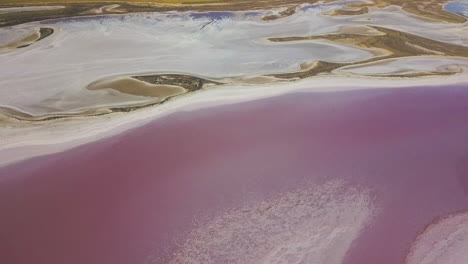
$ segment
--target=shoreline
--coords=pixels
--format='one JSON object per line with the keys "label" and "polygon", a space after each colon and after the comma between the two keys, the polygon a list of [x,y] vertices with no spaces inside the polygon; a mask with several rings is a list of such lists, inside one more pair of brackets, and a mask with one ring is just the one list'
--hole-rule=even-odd
{"label": "shoreline", "polygon": [[[109,138],[143,126],[178,112],[203,111],[208,111],[213,108],[276,97],[301,92],[312,93],[328,93],[352,91],[367,91],[387,89],[409,89],[419,87],[436,87],[459,86],[468,87],[466,75],[461,74],[442,79],[438,77],[426,77],[422,79],[399,79],[371,78],[359,78],[319,76],[313,79],[305,79],[294,82],[259,86],[242,86],[222,87],[200,91],[178,98],[160,106],[144,108],[131,112],[112,115],[78,118],[70,120],[60,120],[38,125],[25,124],[21,122],[9,124],[0,130],[0,137],[4,139],[0,146],[0,167],[6,166],[35,157],[47,155],[68,150],[83,145]],[[350,88],[349,83],[355,84]]]}

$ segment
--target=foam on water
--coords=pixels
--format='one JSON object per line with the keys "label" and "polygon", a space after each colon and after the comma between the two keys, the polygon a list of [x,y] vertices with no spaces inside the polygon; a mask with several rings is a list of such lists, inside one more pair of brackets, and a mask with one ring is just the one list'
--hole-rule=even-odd
{"label": "foam on water", "polygon": [[336,264],[341,263],[352,242],[372,215],[373,210],[367,193],[356,189],[346,188],[342,182],[335,182],[312,188],[305,188],[287,192],[269,200],[243,205],[223,213],[207,221],[201,221],[190,233],[170,263],[231,263],[280,264],[319,263]]}
{"label": "foam on water", "polygon": [[435,221],[422,232],[412,246],[406,261],[407,264],[466,264],[468,259],[468,212],[457,214]]}

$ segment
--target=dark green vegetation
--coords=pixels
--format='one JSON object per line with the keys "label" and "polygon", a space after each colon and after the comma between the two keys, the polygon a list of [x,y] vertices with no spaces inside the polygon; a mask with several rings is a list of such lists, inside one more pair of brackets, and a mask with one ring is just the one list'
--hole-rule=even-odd
{"label": "dark green vegetation", "polygon": [[338,9],[333,11],[332,15],[357,15],[364,14],[369,12],[369,8],[366,6],[362,7],[360,7],[355,10]]}
{"label": "dark green vegetation", "polygon": [[38,41],[39,41],[53,34],[54,30],[55,29],[49,28],[40,28],[40,35],[39,39],[35,40]]}
{"label": "dark green vegetation", "polygon": [[177,74],[158,74],[154,75],[132,76],[132,78],[152,84],[161,85],[173,85],[181,87],[189,91],[194,91],[202,89],[205,84],[214,84],[219,85],[221,83],[202,78],[194,76],[189,75]]}

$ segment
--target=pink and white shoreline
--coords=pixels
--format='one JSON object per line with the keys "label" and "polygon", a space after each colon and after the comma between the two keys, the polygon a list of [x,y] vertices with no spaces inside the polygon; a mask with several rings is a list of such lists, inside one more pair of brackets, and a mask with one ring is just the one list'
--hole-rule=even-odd
{"label": "pink and white shoreline", "polygon": [[15,125],[3,127],[0,131],[0,167],[34,157],[60,152],[85,144],[107,138],[141,126],[175,112],[188,112],[201,109],[250,101],[283,95],[296,92],[316,93],[358,90],[400,88],[404,89],[419,86],[467,85],[466,74],[460,74],[442,79],[438,77],[428,77],[412,79],[398,79],[340,76],[321,76],[289,83],[283,83],[258,86],[228,86],[199,92],[181,97],[166,104],[156,107],[152,107],[129,113],[69,120],[61,120],[34,126]]}

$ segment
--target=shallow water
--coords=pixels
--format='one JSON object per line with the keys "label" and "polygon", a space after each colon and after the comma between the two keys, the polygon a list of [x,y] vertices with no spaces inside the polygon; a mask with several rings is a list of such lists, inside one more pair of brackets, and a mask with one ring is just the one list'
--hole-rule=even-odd
{"label": "shallow water", "polygon": [[[221,263],[295,263],[308,262],[358,264],[414,264],[419,255],[405,260],[412,247],[419,252],[421,247],[431,247],[432,232],[422,237],[423,244],[414,244],[417,237],[428,225],[447,215],[468,210],[468,122],[468,86],[456,86],[294,94],[196,111],[176,113],[118,136],[61,153],[33,159],[0,169],[0,216],[2,220],[0,233],[5,243],[0,244],[0,258],[6,263],[88,263],[92,264],[153,263]],[[466,247],[466,223],[456,219],[462,236],[440,235],[440,239],[448,239],[453,246],[448,249],[438,246],[431,250],[442,256],[446,251],[457,252]],[[451,262],[430,262],[444,264],[460,263],[455,259]]]}
{"label": "shallow water", "polygon": [[447,3],[444,7],[444,9],[448,11],[456,14],[460,14],[465,16],[468,17],[468,1],[466,0],[456,0],[458,1],[454,1]]}

